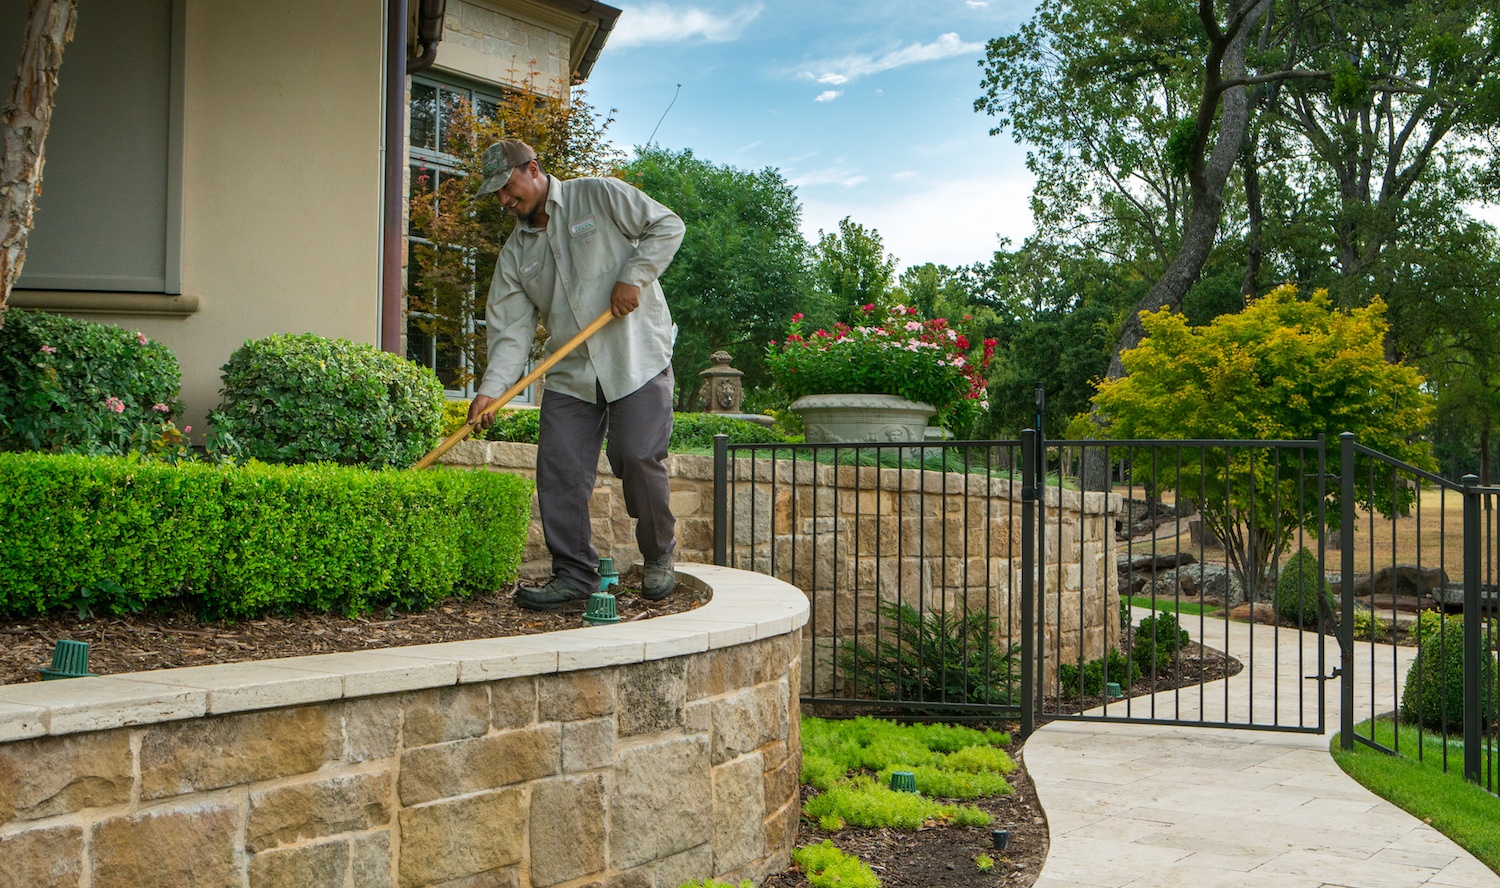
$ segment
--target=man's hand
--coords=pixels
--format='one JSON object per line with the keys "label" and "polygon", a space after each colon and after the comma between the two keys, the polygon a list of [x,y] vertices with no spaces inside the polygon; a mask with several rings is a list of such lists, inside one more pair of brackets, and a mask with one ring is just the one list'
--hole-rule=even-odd
{"label": "man's hand", "polygon": [[494,423],[494,415],[492,414],[479,418],[486,409],[498,399],[480,394],[476,394],[469,409],[468,420],[472,425],[478,419],[478,428],[487,429]]}
{"label": "man's hand", "polygon": [[616,282],[611,293],[611,310],[613,317],[620,318],[630,313],[639,306],[639,287],[622,282]]}

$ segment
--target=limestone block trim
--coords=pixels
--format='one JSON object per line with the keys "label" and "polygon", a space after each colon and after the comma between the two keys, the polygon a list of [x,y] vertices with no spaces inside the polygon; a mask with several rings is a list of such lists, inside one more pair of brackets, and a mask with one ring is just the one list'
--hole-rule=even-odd
{"label": "limestone block trim", "polygon": [[640,663],[724,648],[792,632],[806,624],[810,612],[807,596],[795,587],[767,576],[712,565],[681,563],[677,567],[682,586],[714,596],[699,609],[646,621],[575,629],[541,635],[401,647],[374,652],[342,653],[47,682],[0,685],[0,742],[145,725],[224,714],[262,710],[511,678]]}

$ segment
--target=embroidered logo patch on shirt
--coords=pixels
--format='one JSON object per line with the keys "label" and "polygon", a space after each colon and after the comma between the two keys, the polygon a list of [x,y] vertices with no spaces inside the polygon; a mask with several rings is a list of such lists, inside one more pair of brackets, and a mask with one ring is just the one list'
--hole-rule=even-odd
{"label": "embroidered logo patch on shirt", "polygon": [[528,278],[534,277],[541,269],[542,263],[541,259],[535,259],[521,266],[521,273],[523,277]]}
{"label": "embroidered logo patch on shirt", "polygon": [[577,222],[570,226],[570,233],[572,237],[577,237],[588,233],[596,229],[596,221],[594,215],[589,215],[584,217]]}

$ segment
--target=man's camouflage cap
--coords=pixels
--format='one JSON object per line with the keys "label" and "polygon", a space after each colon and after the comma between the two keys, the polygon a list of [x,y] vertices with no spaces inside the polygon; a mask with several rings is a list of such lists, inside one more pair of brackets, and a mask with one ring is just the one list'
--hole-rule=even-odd
{"label": "man's camouflage cap", "polygon": [[532,147],[520,140],[506,139],[497,142],[487,148],[483,157],[481,171],[484,178],[479,193],[481,195],[497,191],[506,184],[511,170],[536,159],[536,154]]}

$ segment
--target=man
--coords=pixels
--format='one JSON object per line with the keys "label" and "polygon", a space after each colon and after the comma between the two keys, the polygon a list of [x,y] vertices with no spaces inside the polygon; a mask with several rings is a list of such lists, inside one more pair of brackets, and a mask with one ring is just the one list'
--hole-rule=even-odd
{"label": "man", "polygon": [[522,375],[538,318],[546,325],[552,347],[569,340],[607,309],[615,318],[548,371],[540,411],[537,488],[545,540],[553,558],[553,579],[544,587],[519,592],[521,606],[546,611],[584,600],[599,587],[598,555],[591,539],[589,500],[595,483],[598,454],[607,432],[609,465],[622,484],[627,513],[637,520],[636,540],[644,558],[642,596],[653,601],[665,598],[677,584],[673,567],[675,519],[670,510],[666,458],[672,425],[673,377],[671,366],[674,327],[658,280],[683,239],[684,225],[678,216],[634,187],[614,178],[579,178],[564,182],[542,171],[532,147],[518,140],[503,140],[485,150],[481,194],[493,193],[518,222],[498,258],[487,302],[488,366],[469,413],[471,422]]}

